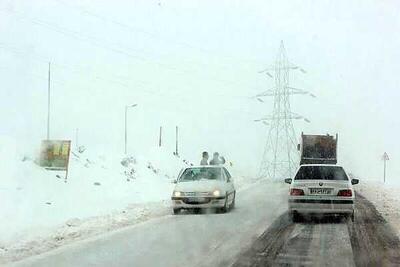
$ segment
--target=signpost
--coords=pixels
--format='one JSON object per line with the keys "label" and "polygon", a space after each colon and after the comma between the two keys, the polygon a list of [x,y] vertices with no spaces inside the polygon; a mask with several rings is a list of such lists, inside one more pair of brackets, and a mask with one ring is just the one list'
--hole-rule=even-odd
{"label": "signpost", "polygon": [[389,157],[387,153],[385,151],[382,157],[383,162],[384,160],[384,184],[386,180],[386,161],[390,160],[389,159]]}
{"label": "signpost", "polygon": [[43,140],[41,146],[40,160],[39,165],[49,170],[66,170],[65,183],[67,180],[69,163],[69,159],[71,147],[71,140]]}

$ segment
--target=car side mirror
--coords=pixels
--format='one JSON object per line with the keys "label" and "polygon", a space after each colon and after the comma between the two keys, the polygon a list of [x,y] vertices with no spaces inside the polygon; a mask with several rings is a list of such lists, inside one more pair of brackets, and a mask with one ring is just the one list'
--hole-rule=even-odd
{"label": "car side mirror", "polygon": [[285,183],[290,184],[292,183],[292,178],[287,178],[283,181],[285,181]]}
{"label": "car side mirror", "polygon": [[359,179],[357,179],[353,178],[352,180],[351,178],[351,184],[354,185],[359,184]]}
{"label": "car side mirror", "polygon": [[176,178],[174,181],[173,179],[173,183],[176,184],[178,183]]}

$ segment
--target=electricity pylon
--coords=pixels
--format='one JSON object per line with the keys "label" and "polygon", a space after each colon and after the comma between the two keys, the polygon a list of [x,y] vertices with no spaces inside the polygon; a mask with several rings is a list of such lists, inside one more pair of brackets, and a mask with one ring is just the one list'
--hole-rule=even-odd
{"label": "electricity pylon", "polygon": [[[296,147],[297,143],[293,124],[293,120],[301,119],[307,122],[311,121],[298,114],[291,112],[290,99],[290,95],[299,94],[306,94],[315,97],[314,95],[304,90],[289,86],[289,71],[297,69],[306,74],[306,71],[298,66],[291,64],[288,60],[284,46],[281,40],[280,50],[273,67],[260,71],[260,73],[266,73],[269,77],[274,78],[275,85],[274,87],[255,96],[260,102],[263,102],[262,97],[271,96],[274,98],[274,102],[272,114],[254,121],[269,121],[269,129],[263,157],[259,172],[259,178],[265,178],[274,180],[292,177],[299,161],[299,156]],[[270,72],[275,72],[273,76]]]}

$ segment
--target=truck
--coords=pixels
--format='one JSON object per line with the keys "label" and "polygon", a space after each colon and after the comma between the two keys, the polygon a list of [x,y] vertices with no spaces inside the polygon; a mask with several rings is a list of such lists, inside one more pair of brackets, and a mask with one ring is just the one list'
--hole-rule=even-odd
{"label": "truck", "polygon": [[305,134],[301,133],[301,144],[298,144],[297,148],[300,152],[300,165],[307,164],[337,164],[337,150],[338,134],[335,136],[327,134],[325,135],[313,135]]}

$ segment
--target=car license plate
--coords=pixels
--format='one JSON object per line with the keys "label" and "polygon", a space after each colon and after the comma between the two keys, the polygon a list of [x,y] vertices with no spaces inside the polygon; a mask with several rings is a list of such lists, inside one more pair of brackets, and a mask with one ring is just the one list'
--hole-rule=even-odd
{"label": "car license plate", "polygon": [[196,203],[206,202],[206,198],[200,197],[189,197],[187,200],[189,201],[187,202]]}
{"label": "car license plate", "polygon": [[332,193],[332,189],[330,188],[310,188],[310,194],[321,195],[328,195]]}

